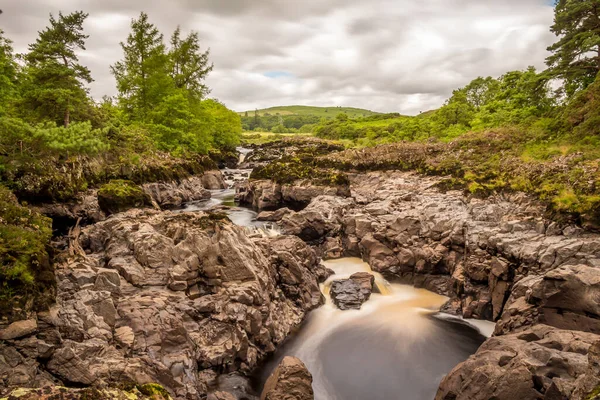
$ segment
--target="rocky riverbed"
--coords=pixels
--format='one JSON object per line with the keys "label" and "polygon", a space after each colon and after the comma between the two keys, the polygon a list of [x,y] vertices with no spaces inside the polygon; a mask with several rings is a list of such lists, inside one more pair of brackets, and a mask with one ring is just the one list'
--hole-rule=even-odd
{"label": "rocky riverbed", "polygon": [[[307,145],[271,145],[240,158],[242,170],[209,171],[186,179],[143,184],[139,191],[150,200],[145,206],[110,215],[99,207],[97,192],[91,190],[72,203],[39,205],[37,209],[55,218],[56,227],[69,226],[68,246],[55,254],[56,302],[48,309],[30,311],[23,320],[2,322],[0,334],[0,395],[12,393],[14,398],[50,398],[58,393],[69,398],[107,398],[256,399],[264,387],[262,398],[275,399],[286,393],[293,399],[399,398],[474,399],[594,399],[600,385],[600,237],[574,225],[564,225],[544,218],[544,205],[519,192],[480,198],[445,188],[444,179],[399,171],[357,172],[305,168],[298,161],[341,149],[311,140]],[[320,260],[343,260],[343,256],[364,259],[369,270],[333,271]],[[486,339],[474,328],[459,321],[463,318],[489,321],[495,325],[493,337]],[[419,289],[428,300],[411,304],[406,294]],[[289,166],[292,175],[266,179],[269,174],[283,174]],[[269,234],[251,229],[266,227],[278,227]],[[392,344],[399,340],[408,346],[401,351]],[[420,345],[430,350],[430,357],[416,350]],[[251,385],[248,378],[258,374],[260,383]],[[275,169],[268,163],[280,159],[285,161]],[[88,225],[72,229],[77,220]],[[399,367],[407,363],[418,370]],[[379,368],[394,372],[381,375]]]}

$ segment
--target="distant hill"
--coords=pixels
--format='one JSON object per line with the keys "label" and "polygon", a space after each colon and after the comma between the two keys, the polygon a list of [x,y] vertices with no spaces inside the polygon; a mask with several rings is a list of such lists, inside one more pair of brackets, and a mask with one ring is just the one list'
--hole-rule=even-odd
{"label": "distant hill", "polygon": [[[312,116],[316,116],[320,118],[332,118],[341,113],[346,113],[351,118],[363,117],[380,114],[380,113],[364,109],[348,107],[339,107],[335,106],[329,107],[320,107],[310,106],[295,105],[291,106],[279,106],[262,109],[257,110],[260,117],[267,114],[284,116],[289,115]],[[247,110],[249,111],[239,112],[240,115],[245,116],[247,112],[249,116],[254,116],[256,110]]]}

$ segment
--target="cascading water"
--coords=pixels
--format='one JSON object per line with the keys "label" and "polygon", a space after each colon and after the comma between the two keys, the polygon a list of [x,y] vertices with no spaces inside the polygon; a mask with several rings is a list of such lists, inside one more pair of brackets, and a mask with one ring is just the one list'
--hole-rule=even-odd
{"label": "cascading water", "polygon": [[[270,222],[262,222],[256,220],[257,213],[252,209],[244,207],[239,207],[235,202],[235,187],[236,183],[247,180],[251,171],[250,169],[230,169],[226,168],[222,170],[227,188],[216,190],[211,190],[211,199],[187,203],[181,211],[187,212],[204,211],[216,208],[220,206],[226,207],[223,210],[234,224],[248,228],[260,234],[268,236],[275,236],[280,233],[276,225]],[[239,147],[237,149],[240,154],[240,163],[242,163],[246,156],[253,150]]]}
{"label": "cascading water", "polygon": [[[288,354],[301,359],[312,373],[316,400],[431,400],[434,396],[441,378],[456,365],[474,353],[485,338],[478,329],[458,319],[438,318],[437,311],[447,298],[422,289],[417,289],[407,285],[391,284],[360,259],[347,258],[323,262],[336,273],[320,286],[327,299],[326,304],[312,312],[297,334],[282,347],[265,367],[257,380],[262,384],[282,358]],[[328,294],[331,281],[347,278],[354,272],[368,272],[374,274],[377,290],[360,310],[341,311],[334,306]]]}

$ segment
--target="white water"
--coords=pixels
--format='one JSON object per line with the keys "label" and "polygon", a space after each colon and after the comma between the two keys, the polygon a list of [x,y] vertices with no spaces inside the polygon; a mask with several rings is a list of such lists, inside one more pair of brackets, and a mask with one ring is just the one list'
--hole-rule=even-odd
{"label": "white water", "polygon": [[372,272],[368,264],[357,258],[346,258],[323,263],[336,272],[320,287],[324,294],[328,294],[328,287],[333,280],[346,278],[354,272],[369,272],[375,275],[377,284],[386,295],[374,293],[361,309],[343,311],[335,308],[328,295],[326,304],[312,312],[296,336],[292,338],[266,367],[262,374],[263,381],[282,358],[287,355],[293,355],[301,359],[312,374],[316,400],[347,400],[432,399],[442,376],[474,352],[484,339],[477,329],[457,320],[438,319],[434,317],[447,298],[428,291],[401,284],[390,284],[381,275]]}

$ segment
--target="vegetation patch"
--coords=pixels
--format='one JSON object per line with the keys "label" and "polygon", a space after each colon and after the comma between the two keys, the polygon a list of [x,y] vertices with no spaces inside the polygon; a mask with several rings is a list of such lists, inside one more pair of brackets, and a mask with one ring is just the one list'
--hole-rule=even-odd
{"label": "vegetation patch", "polygon": [[137,185],[131,181],[123,180],[112,180],[108,183],[101,186],[98,192],[98,202],[101,209],[108,214],[113,214],[125,211],[131,208],[140,207],[151,205],[151,200],[147,194]]}
{"label": "vegetation patch", "polygon": [[48,250],[52,232],[50,219],[43,216],[18,203],[15,196],[6,187],[0,186],[0,318],[11,320],[23,318],[30,309],[42,309],[52,301],[55,283]]}

